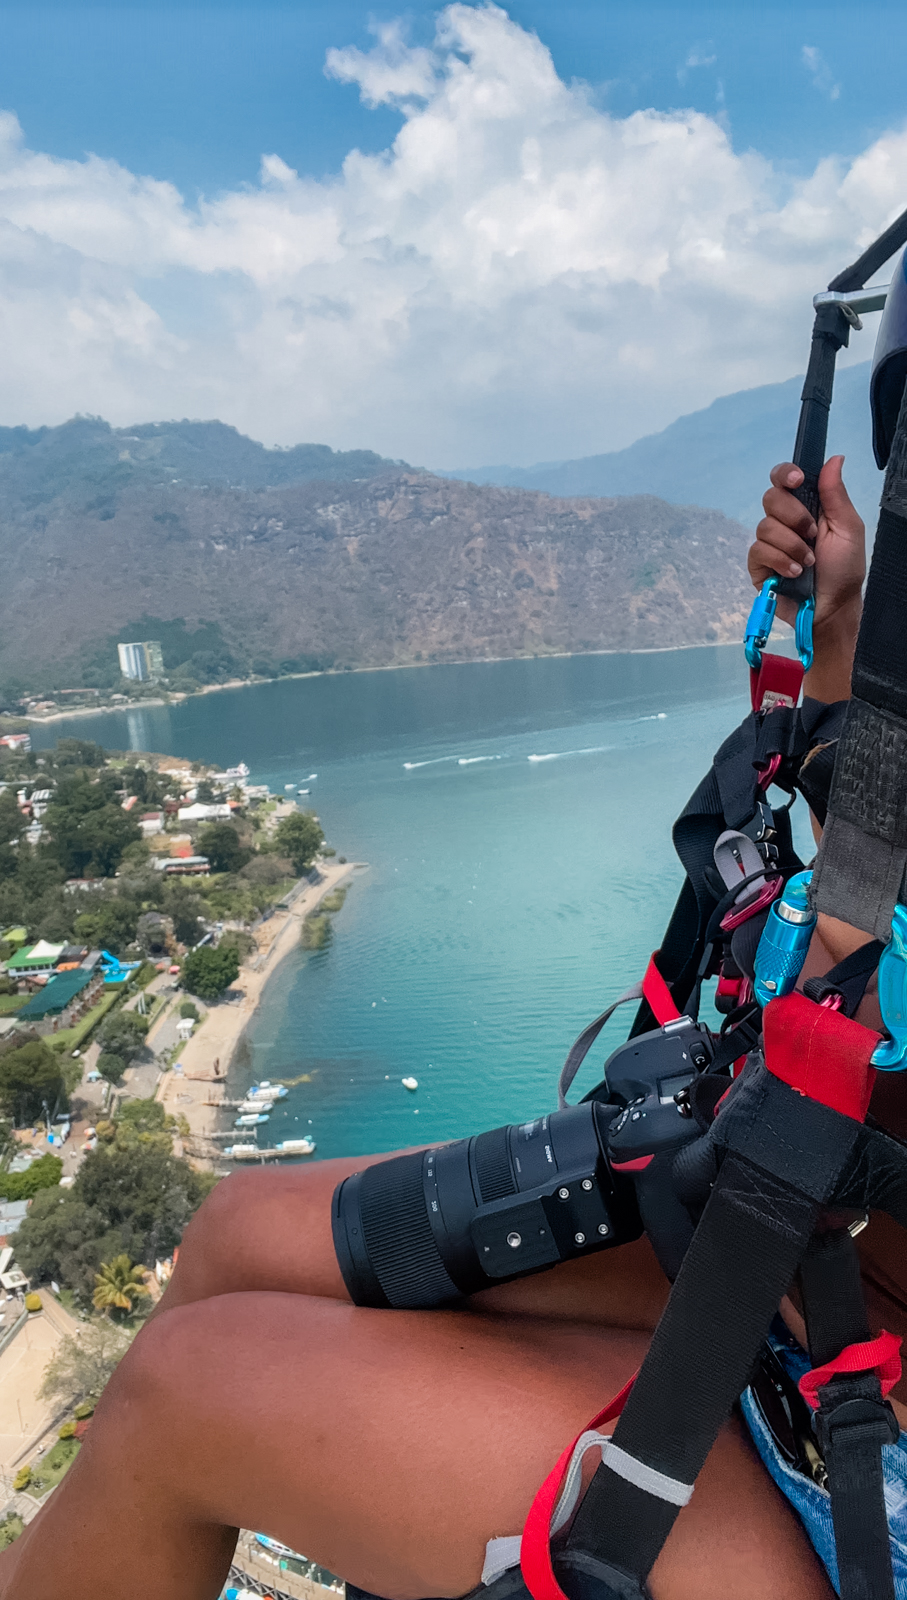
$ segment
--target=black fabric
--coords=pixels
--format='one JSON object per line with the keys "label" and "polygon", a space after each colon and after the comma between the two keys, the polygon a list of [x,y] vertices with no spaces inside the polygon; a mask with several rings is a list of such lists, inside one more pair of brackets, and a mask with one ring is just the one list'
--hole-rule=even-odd
{"label": "black fabric", "polygon": [[[556,1577],[570,1600],[651,1600],[649,1588],[635,1575],[604,1564],[581,1552],[563,1552],[554,1554],[553,1563]],[[461,1600],[533,1600],[519,1566],[508,1570],[488,1585],[480,1584],[463,1596]],[[347,1582],[346,1587],[347,1600],[381,1600],[383,1598]]]}
{"label": "black fabric", "polygon": [[873,551],[854,663],[852,685],[854,695],[883,713],[907,720],[907,532],[907,519],[887,508],[883,502]]}
{"label": "black fabric", "polygon": [[867,1341],[871,1336],[866,1315],[860,1275],[860,1264],[855,1242],[847,1228],[818,1233],[814,1236],[800,1265],[799,1276],[810,1358],[814,1367],[822,1366],[837,1356],[846,1345]]}
{"label": "black fabric", "polygon": [[[693,1484],[718,1433],[748,1379],[779,1302],[787,1288],[815,1224],[818,1204],[800,1192],[730,1155],[724,1161],[641,1370],[613,1436],[615,1444],[663,1474],[687,1484]],[[567,1544],[644,1576],[648,1574],[676,1518],[678,1507],[634,1489],[604,1464],[597,1471],[573,1525]]]}
{"label": "black fabric", "polygon": [[803,984],[803,992],[811,999],[820,1003],[830,995],[837,993],[842,995],[844,1000],[843,1010],[847,1016],[853,1017],[866,991],[869,981],[877,969],[884,946],[880,940],[872,940],[861,946],[823,976],[809,979]]}
{"label": "black fabric", "polygon": [[885,1504],[881,1448],[896,1441],[899,1429],[890,1408],[882,1399],[879,1381],[874,1374],[850,1378],[837,1378],[819,1391],[821,1404],[817,1419],[817,1434],[827,1470],[839,1576],[840,1600],[895,1600],[887,1512]]}
{"label": "black fabric", "polygon": [[844,729],[839,743],[829,806],[836,816],[894,846],[907,846],[907,785],[904,780],[907,773],[907,719],[876,707],[856,696],[849,703]]}

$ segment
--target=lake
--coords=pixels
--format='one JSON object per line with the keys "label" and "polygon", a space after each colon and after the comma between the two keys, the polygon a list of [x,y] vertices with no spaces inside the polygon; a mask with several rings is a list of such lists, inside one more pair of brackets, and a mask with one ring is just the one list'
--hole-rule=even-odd
{"label": "lake", "polygon": [[[748,710],[747,678],[741,649],[716,647],[674,652],[520,660],[286,680],[195,697],[178,705],[80,717],[32,730],[36,749],[72,732],[114,748],[147,749],[229,766],[244,759],[254,782],[304,784],[337,853],[370,865],[354,879],[326,950],[291,955],[277,971],[249,1030],[238,1082],[264,1077],[300,1080],[271,1119],[266,1140],[312,1133],[321,1158],[447,1138],[527,1117],[554,1106],[557,1072],[575,1034],[640,974],[665,925],[681,880],[669,830],[723,738]],[[612,1021],[578,1087],[595,1082],[602,1061],[630,1026],[629,1010]],[[409,1074],[420,1082],[416,1094],[400,1087]]]}

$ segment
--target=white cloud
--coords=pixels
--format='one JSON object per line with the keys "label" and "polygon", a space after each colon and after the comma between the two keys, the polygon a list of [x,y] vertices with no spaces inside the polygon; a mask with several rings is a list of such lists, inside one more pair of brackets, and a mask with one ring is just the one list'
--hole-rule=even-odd
{"label": "white cloud", "polygon": [[892,130],[849,164],[830,158],[798,181],[755,154],[737,154],[720,122],[702,113],[641,111],[620,120],[594,107],[583,87],[562,83],[543,44],[496,7],[452,4],[441,13],[434,47],[411,49],[398,26],[382,28],[372,51],[332,51],[327,70],[358,86],[364,100],[399,105],[404,121],[392,148],[376,156],[351,150],[340,173],[322,182],[298,175],[276,154],[264,157],[259,183],[190,205],[174,187],[96,157],[70,162],[28,149],[14,115],[0,116],[0,422],[56,422],[80,409],[121,423],[172,416],[218,416],[269,442],[324,441],[338,447],[368,446],[426,464],[525,462],[616,448],[731,390],[787,377],[804,366],[813,294],[901,209],[907,182],[907,131]]}
{"label": "white cloud", "polygon": [[803,45],[801,55],[803,63],[810,75],[813,87],[833,101],[840,97],[840,85],[835,82],[831,69],[818,47]]}
{"label": "white cloud", "polygon": [[691,47],[683,63],[677,70],[677,77],[680,84],[685,85],[691,69],[710,66],[716,64],[717,56],[710,44],[704,45],[695,45]]}

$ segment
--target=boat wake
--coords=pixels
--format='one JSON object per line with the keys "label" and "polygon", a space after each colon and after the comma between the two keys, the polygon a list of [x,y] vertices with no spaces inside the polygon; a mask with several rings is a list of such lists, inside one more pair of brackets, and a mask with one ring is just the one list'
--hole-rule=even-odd
{"label": "boat wake", "polygon": [[469,758],[458,758],[458,765],[463,766],[506,759],[505,754],[497,754],[497,755],[473,757]]}
{"label": "boat wake", "polygon": [[576,749],[542,754],[530,754],[526,759],[532,763],[538,763],[595,753],[604,753],[616,747],[610,745],[594,747],[584,747]]}

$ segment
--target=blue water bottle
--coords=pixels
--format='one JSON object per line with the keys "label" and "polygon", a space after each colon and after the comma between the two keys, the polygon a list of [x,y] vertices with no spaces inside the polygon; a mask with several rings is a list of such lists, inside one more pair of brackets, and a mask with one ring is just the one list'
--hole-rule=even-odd
{"label": "blue water bottle", "polygon": [[811,871],[802,871],[789,879],[780,898],[772,904],[756,953],[754,990],[757,1001],[764,1006],[772,999],[785,995],[793,990],[802,967],[816,923],[816,914],[808,902],[808,888],[812,875]]}

